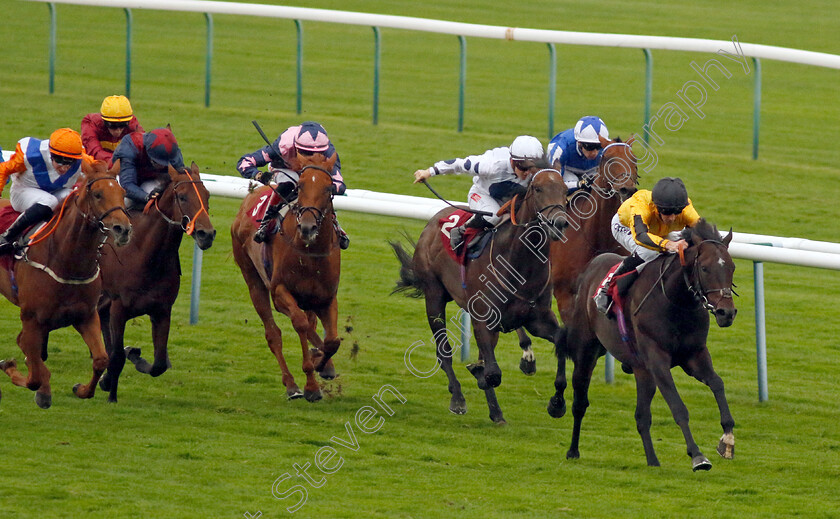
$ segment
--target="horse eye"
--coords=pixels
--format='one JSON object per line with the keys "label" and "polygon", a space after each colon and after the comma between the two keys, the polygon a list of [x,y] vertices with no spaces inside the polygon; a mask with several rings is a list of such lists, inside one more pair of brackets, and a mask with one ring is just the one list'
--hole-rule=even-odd
{"label": "horse eye", "polygon": [[701,268],[702,272],[708,272],[708,271],[707,267],[703,266]]}
{"label": "horse eye", "polygon": [[178,195],[178,198],[180,202],[186,202],[187,200],[187,199],[186,195]]}
{"label": "horse eye", "polygon": [[535,192],[540,193],[544,190],[540,187],[535,187]]}
{"label": "horse eye", "polygon": [[97,191],[93,193],[94,198],[98,200],[101,200],[103,197],[102,193]]}

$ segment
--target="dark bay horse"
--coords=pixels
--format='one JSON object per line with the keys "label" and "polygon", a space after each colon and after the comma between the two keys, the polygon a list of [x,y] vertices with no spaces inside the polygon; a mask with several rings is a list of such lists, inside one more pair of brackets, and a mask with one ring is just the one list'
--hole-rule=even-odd
{"label": "dark bay horse", "polygon": [[[685,230],[683,236],[689,244],[682,257],[662,255],[646,265],[626,296],[625,314],[629,331],[623,340],[615,319],[599,314],[591,297],[609,269],[623,258],[614,254],[600,255],[591,262],[581,277],[575,304],[566,323],[565,352],[574,360],[572,413],[574,418],[573,436],[566,458],[578,458],[581,422],[588,406],[588,388],[597,359],[608,351],[636,378],[637,400],[635,415],[637,428],[642,440],[648,465],[659,466],[650,436],[651,418],[650,404],[657,388],[660,390],[684,436],[693,470],[708,470],[712,465],[696,445],[689,428],[688,410],[679,396],[670,370],[678,365],[688,374],[710,387],[719,406],[723,434],[717,450],[724,458],[732,458],[734,451],[734,424],[725,395],[723,382],[714,370],[706,343],[711,313],[720,327],[730,327],[737,312],[732,297],[734,265],[727,249],[733,233],[722,240],[715,227],[701,219],[695,227]],[[564,406],[565,372],[557,369],[556,392],[548,406],[549,415],[559,417]]]}
{"label": "dark bay horse", "polygon": [[[268,186],[259,188],[245,198],[231,228],[234,258],[247,284],[252,302],[264,326],[266,339],[282,370],[282,378],[289,400],[303,397],[312,403],[322,398],[319,384],[314,375],[317,370],[323,378],[331,379],[336,375],[330,358],[339,350],[340,342],[337,332],[337,295],[340,273],[340,251],[335,230],[336,218],[332,202],[333,189],[330,175],[336,156],[324,161],[322,154],[298,155],[301,167],[297,200],[292,202],[278,232],[263,244],[254,243],[253,237],[256,227],[250,216],[266,201],[271,192]],[[281,332],[273,318],[272,305],[280,312],[290,317],[302,347],[302,368],[307,380],[302,394],[289,370],[283,354]],[[326,332],[322,341],[316,331],[317,317]],[[317,347],[310,351],[309,343]]]}
{"label": "dark bay horse", "polygon": [[[102,265],[103,292],[98,306],[103,334],[110,361],[106,372],[100,381],[100,389],[109,392],[109,401],[116,402],[119,378],[127,357],[140,372],[156,377],[165,372],[170,366],[167,349],[172,307],[179,293],[181,270],[179,250],[184,234],[191,235],[201,250],[206,250],[212,245],[216,232],[209,218],[209,194],[200,177],[198,166],[193,162],[190,168],[179,171],[169,166],[168,179],[161,194],[143,212],[131,212],[135,236],[129,245],[120,249],[103,248]],[[154,352],[154,364],[150,363],[141,357],[141,348],[123,347],[126,322],[141,315],[150,315]]]}
{"label": "dark bay horse", "polygon": [[[611,220],[621,204],[636,192],[638,181],[637,161],[632,149],[633,135],[624,143],[618,138],[612,141],[601,138],[603,149],[597,172],[589,189],[580,189],[570,197],[567,215],[569,225],[561,239],[551,243],[551,260],[553,291],[561,318],[564,322],[570,313],[575,294],[577,278],[592,258],[602,253],[611,252],[626,255],[627,251],[615,241],[610,228]],[[531,350],[531,342],[524,330],[518,328],[517,332],[523,353],[519,368],[528,376],[536,372],[535,358]]]}
{"label": "dark bay horse", "polygon": [[44,409],[51,406],[50,372],[46,365],[49,331],[71,325],[79,332],[89,349],[92,360],[93,376],[88,384],[74,386],[73,391],[79,398],[93,398],[97,383],[108,362],[100,330],[100,321],[96,308],[102,285],[99,260],[101,247],[110,235],[117,247],[125,246],[130,240],[132,226],[124,205],[124,191],[102,161],[91,165],[83,163],[83,176],[78,186],[64,201],[46,227],[37,233],[22,258],[15,261],[12,270],[0,269],[0,292],[20,309],[22,328],[17,340],[28,368],[28,377],[20,373],[14,359],[0,362],[0,367],[16,385],[35,390],[35,402]]}
{"label": "dark bay horse", "polygon": [[552,239],[559,239],[566,226],[566,187],[556,170],[542,170],[535,175],[524,197],[511,204],[513,217],[494,228],[490,244],[482,255],[467,264],[462,279],[459,266],[447,253],[442,242],[440,220],[454,213],[455,209],[447,208],[437,213],[424,228],[416,245],[412,259],[399,243],[391,243],[401,263],[400,279],[395,291],[408,290],[425,297],[427,318],[436,342],[437,359],[448,378],[451,396],[450,411],[456,414],[466,413],[466,403],[452,366],[452,349],[447,339],[445,307],[452,300],[471,314],[476,342],[479,349],[479,362],[468,367],[485,393],[492,422],[505,423],[493,389],[501,384],[501,371],[496,361],[494,351],[500,332],[508,332],[523,326],[531,333],[557,344],[560,328],[551,307],[549,245]]}

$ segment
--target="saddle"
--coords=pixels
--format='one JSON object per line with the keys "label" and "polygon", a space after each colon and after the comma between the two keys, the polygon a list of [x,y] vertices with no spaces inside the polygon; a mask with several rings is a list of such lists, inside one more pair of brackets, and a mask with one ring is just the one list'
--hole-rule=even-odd
{"label": "saddle", "polygon": [[626,312],[626,289],[623,295],[619,290],[619,281],[632,274],[632,271],[609,279],[621,264],[619,263],[610,268],[605,277],[599,285],[599,288],[609,281],[607,289],[607,294],[610,300],[610,305],[607,312],[607,317],[611,317],[615,318],[618,329],[623,342],[634,343],[633,335],[627,323]]}
{"label": "saddle", "polygon": [[480,256],[489,242],[491,235],[486,229],[466,228],[463,237],[463,243],[458,251],[452,250],[449,232],[452,228],[463,225],[472,217],[472,213],[459,209],[448,216],[442,218],[438,221],[441,243],[448,254],[458,265],[465,266],[470,259],[474,259]]}

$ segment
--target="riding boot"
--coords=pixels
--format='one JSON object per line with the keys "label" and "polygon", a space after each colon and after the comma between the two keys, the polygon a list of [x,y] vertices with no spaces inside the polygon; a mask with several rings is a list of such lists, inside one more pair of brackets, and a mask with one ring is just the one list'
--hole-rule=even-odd
{"label": "riding boot", "polygon": [[[491,226],[481,215],[475,215],[464,224],[450,229],[450,244],[453,250],[457,250],[463,243],[464,239],[464,234],[467,228],[484,229]],[[471,242],[468,247],[473,244]]]}
{"label": "riding boot", "polygon": [[4,233],[0,234],[0,254],[6,254],[14,251],[14,243],[23,233],[29,227],[47,219],[53,214],[53,210],[49,207],[45,205],[36,203],[21,214]]}
{"label": "riding boot", "polygon": [[609,308],[609,303],[608,288],[613,279],[626,274],[628,274],[617,280],[619,294],[624,296],[632,283],[638,276],[638,272],[635,268],[642,264],[643,260],[634,254],[625,258],[616,270],[607,277],[601,284],[593,297],[597,309],[601,314],[606,314]]}
{"label": "riding boot", "polygon": [[268,237],[268,226],[278,215],[283,206],[293,199],[292,195],[296,187],[295,183],[289,182],[284,182],[277,185],[268,202],[269,204],[258,228],[254,235],[254,242],[259,243],[263,243]]}
{"label": "riding boot", "polygon": [[335,227],[336,233],[338,237],[339,245],[340,249],[345,250],[349,248],[350,241],[349,237],[346,232],[345,232],[336,218],[335,223]]}

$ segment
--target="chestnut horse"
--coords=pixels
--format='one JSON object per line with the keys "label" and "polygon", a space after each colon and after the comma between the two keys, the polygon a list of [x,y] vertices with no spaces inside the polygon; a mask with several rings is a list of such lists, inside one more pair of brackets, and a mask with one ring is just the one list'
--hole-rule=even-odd
{"label": "chestnut horse", "polygon": [[[179,171],[169,166],[167,181],[161,194],[142,212],[132,212],[134,238],[129,245],[118,250],[105,248],[101,259],[103,291],[99,304],[99,312],[105,344],[110,359],[107,371],[100,381],[100,389],[109,392],[109,402],[116,402],[119,378],[128,356],[139,372],[158,377],[170,367],[167,349],[172,307],[179,293],[181,270],[179,250],[184,234],[192,236],[199,248],[204,251],[211,246],[216,234],[208,214],[209,194],[200,178],[198,166],[193,162],[190,169]],[[154,351],[154,364],[150,363],[141,357],[141,348],[123,347],[126,322],[141,315],[150,315]]]}
{"label": "chestnut horse", "polygon": [[0,292],[20,309],[22,329],[17,338],[28,368],[28,376],[21,375],[14,359],[0,362],[0,367],[16,385],[35,390],[35,401],[43,409],[51,406],[50,370],[45,366],[49,332],[72,324],[87,344],[92,359],[93,375],[88,385],[75,384],[73,391],[79,398],[93,398],[97,383],[108,362],[100,330],[100,321],[96,309],[102,286],[99,259],[100,249],[110,235],[117,247],[125,246],[130,240],[132,226],[124,205],[124,191],[102,161],[98,161],[91,166],[83,162],[83,174],[76,189],[68,195],[53,218],[34,238],[28,247],[14,263],[12,270],[0,269]]}
{"label": "chestnut horse", "polygon": [[[340,251],[337,240],[336,219],[332,202],[333,182],[330,176],[336,157],[325,160],[320,153],[309,156],[299,155],[300,171],[297,200],[290,204],[288,213],[281,222],[279,231],[262,244],[254,243],[253,238],[256,227],[249,215],[260,209],[272,192],[269,186],[259,188],[245,198],[231,228],[234,258],[247,284],[252,302],[263,324],[268,345],[280,365],[288,399],[304,398],[313,403],[322,398],[319,384],[314,375],[316,370],[327,380],[335,376],[331,358],[339,350],[340,342],[337,332],[337,295],[340,273]],[[302,346],[302,369],[307,377],[303,394],[296,384],[283,355],[281,332],[273,317],[272,304],[280,312],[290,317]],[[321,321],[326,336],[322,341],[316,332],[317,318]],[[317,347],[310,351],[309,343]]]}
{"label": "chestnut horse", "polygon": [[450,411],[456,414],[466,413],[466,403],[452,366],[452,349],[447,339],[445,310],[447,302],[454,301],[471,314],[475,339],[479,349],[479,361],[468,367],[485,394],[492,422],[505,423],[494,389],[501,384],[501,371],[496,361],[494,351],[500,332],[508,332],[523,326],[531,333],[557,344],[560,328],[551,307],[549,245],[552,239],[560,239],[566,224],[567,189],[560,174],[554,170],[542,170],[534,176],[524,197],[509,204],[513,216],[494,227],[490,244],[480,257],[468,262],[464,270],[449,256],[442,242],[440,220],[448,218],[456,209],[446,208],[434,215],[420,235],[412,259],[399,243],[391,243],[401,264],[400,277],[395,291],[406,291],[425,296],[427,318],[436,342],[437,361],[447,375],[451,394]]}
{"label": "chestnut horse", "polygon": [[[636,192],[638,181],[637,161],[631,147],[635,139],[632,135],[625,143],[618,138],[612,142],[601,137],[603,149],[597,172],[592,180],[591,189],[579,189],[570,197],[567,218],[569,225],[562,238],[551,243],[551,259],[553,291],[561,318],[565,322],[572,308],[577,278],[592,258],[602,253],[610,252],[626,255],[627,251],[616,242],[610,229],[611,221],[621,204]],[[536,362],[531,347],[531,342],[524,330],[518,328],[517,332],[523,353],[519,368],[528,376],[536,372]]]}
{"label": "chestnut horse", "polygon": [[[693,227],[682,232],[689,245],[682,256],[664,254],[647,264],[628,292],[624,309],[628,329],[623,338],[615,319],[598,313],[591,296],[609,269],[623,258],[614,254],[600,255],[592,261],[582,275],[574,307],[566,321],[565,351],[574,362],[573,382],[574,398],[572,409],[574,423],[572,439],[566,458],[578,458],[581,422],[588,406],[588,388],[597,359],[608,351],[622,364],[624,370],[635,375],[637,391],[636,426],[642,440],[648,465],[659,466],[650,436],[651,418],[650,404],[658,387],[684,436],[693,470],[708,470],[712,465],[697,446],[690,431],[688,410],[679,396],[670,369],[678,365],[688,374],[710,387],[718,405],[724,433],[717,450],[724,458],[732,458],[734,451],[733,421],[725,395],[723,382],[714,370],[706,342],[710,323],[708,311],[714,314],[718,327],[731,326],[737,312],[732,297],[734,264],[727,249],[733,233],[722,240],[715,227],[702,219]],[[564,406],[563,393],[566,386],[565,372],[558,369],[555,385],[556,391],[548,406],[549,415],[559,417]]]}

